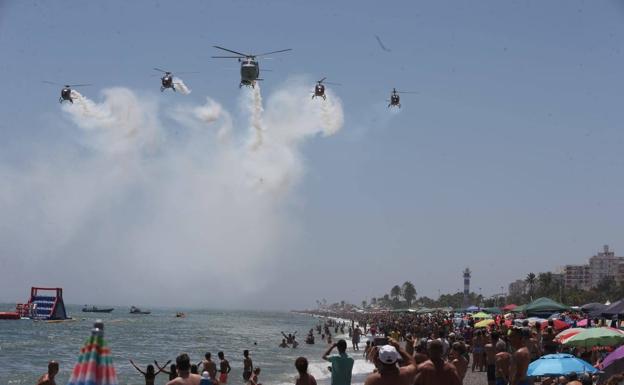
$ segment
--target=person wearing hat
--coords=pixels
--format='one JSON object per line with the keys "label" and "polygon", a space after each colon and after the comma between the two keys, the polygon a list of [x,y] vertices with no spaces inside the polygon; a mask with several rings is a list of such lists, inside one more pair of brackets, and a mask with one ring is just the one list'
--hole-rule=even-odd
{"label": "person wearing hat", "polygon": [[[363,385],[412,385],[416,376],[417,366],[413,357],[405,352],[395,340],[390,339],[389,344],[382,346],[372,348],[371,357],[377,368],[377,371],[369,375]],[[400,359],[404,365],[399,368],[398,364]]]}

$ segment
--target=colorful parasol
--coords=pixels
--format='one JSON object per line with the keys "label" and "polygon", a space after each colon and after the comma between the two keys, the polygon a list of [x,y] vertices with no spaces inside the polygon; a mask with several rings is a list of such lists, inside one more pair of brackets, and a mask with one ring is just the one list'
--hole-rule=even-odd
{"label": "colorful parasol", "polygon": [[104,338],[103,324],[101,320],[97,320],[94,325],[90,337],[80,351],[78,361],[73,370],[68,385],[117,385],[118,381],[110,353],[110,349],[106,345]]}
{"label": "colorful parasol", "polygon": [[491,319],[486,319],[476,323],[474,327],[477,328],[485,328],[495,323],[495,320]]}
{"label": "colorful parasol", "polygon": [[[562,330],[567,328],[571,325],[563,321],[558,319],[553,319],[555,320],[551,320],[553,324],[554,330]],[[541,328],[542,330],[548,328],[546,327],[550,327],[548,322],[544,322],[542,323],[541,324]]]}
{"label": "colorful parasol", "polygon": [[534,361],[529,365],[527,373],[528,376],[542,376],[565,375],[572,372],[581,373],[595,373],[597,370],[588,363],[569,354],[549,354],[551,355],[546,355]]}
{"label": "colorful parasol", "polygon": [[563,343],[565,341],[575,335],[578,334],[583,331],[587,329],[583,328],[571,328],[563,331],[559,333],[555,336],[555,340]]}
{"label": "colorful parasol", "polygon": [[561,341],[564,344],[571,346],[587,348],[610,346],[617,346],[624,343],[624,332],[614,328],[604,327],[597,328],[591,328],[585,329],[579,333]]}

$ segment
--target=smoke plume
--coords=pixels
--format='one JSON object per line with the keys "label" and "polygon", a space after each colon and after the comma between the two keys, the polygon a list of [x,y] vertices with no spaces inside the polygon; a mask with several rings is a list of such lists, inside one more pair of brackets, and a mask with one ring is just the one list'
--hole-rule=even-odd
{"label": "smoke plume", "polygon": [[[95,102],[73,91],[74,104],[64,104],[63,110],[73,125],[58,128],[73,133],[74,140],[62,142],[52,151],[42,151],[26,165],[0,164],[0,175],[7,183],[0,184],[0,227],[0,255],[10,256],[0,269],[0,280],[21,299],[29,285],[65,286],[67,301],[82,303],[157,304],[219,306],[248,297],[270,280],[275,256],[288,250],[296,233],[297,221],[289,209],[289,203],[305,169],[300,146],[312,137],[332,135],[342,127],[343,117],[339,99],[331,95],[325,103],[310,99],[308,86],[291,80],[269,96],[264,107],[259,88],[244,90],[240,101],[247,119],[234,119],[218,102],[208,97],[203,105],[178,105],[163,111],[156,98],[121,87],[104,90],[102,102]],[[234,126],[233,121],[249,123],[243,127]]]}
{"label": "smoke plume", "polygon": [[179,92],[184,95],[187,95],[191,93],[191,91],[188,87],[183,81],[183,80],[177,77],[176,76],[173,80],[176,91]]}

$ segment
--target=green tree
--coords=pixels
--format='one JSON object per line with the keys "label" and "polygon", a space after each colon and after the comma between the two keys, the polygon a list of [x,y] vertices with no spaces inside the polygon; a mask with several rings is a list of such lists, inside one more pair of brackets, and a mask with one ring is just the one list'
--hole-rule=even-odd
{"label": "green tree", "polygon": [[365,300],[363,300],[361,304],[363,309],[367,307],[367,301]]}
{"label": "green tree", "polygon": [[552,297],[554,285],[553,276],[551,272],[547,272],[545,273],[539,273],[537,279],[537,293],[541,296]]}
{"label": "green tree", "polygon": [[401,289],[398,285],[394,285],[396,286],[393,286],[390,292],[390,297],[391,297],[396,300],[398,300],[400,295],[401,295]]}
{"label": "green tree", "polygon": [[405,299],[407,303],[407,307],[410,307],[412,302],[416,299],[416,294],[417,294],[416,290],[414,286],[410,281],[406,281],[402,286],[402,294]]}
{"label": "green tree", "polygon": [[525,279],[526,284],[527,282],[528,287],[528,291],[529,297],[532,302],[533,299],[534,289],[536,281],[536,275],[532,272],[526,275],[528,276]]}
{"label": "green tree", "polygon": [[377,304],[377,299],[376,297],[372,297],[370,303],[371,301],[371,305],[373,305],[373,306]]}

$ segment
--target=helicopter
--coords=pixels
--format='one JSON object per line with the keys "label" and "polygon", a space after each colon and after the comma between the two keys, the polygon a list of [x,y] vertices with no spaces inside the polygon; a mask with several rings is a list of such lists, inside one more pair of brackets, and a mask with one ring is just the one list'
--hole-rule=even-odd
{"label": "helicopter", "polygon": [[400,98],[399,94],[414,94],[417,92],[407,91],[397,91],[394,87],[393,90],[390,96],[389,105],[388,103],[388,108],[395,106],[396,106],[401,109]]}
{"label": "helicopter", "polygon": [[321,97],[325,100],[326,100],[325,89],[325,85],[323,84],[340,85],[339,83],[325,82],[326,78],[327,77],[325,77],[318,81],[314,89],[314,93],[312,96],[312,100],[316,97]]}
{"label": "helicopter", "polygon": [[293,49],[286,49],[268,52],[260,54],[245,54],[215,45],[212,47],[238,55],[236,56],[212,56],[212,58],[236,58],[241,64],[241,80],[239,86],[240,89],[243,85],[254,88],[255,86],[255,82],[263,79],[259,78],[260,74],[260,69],[257,57],[265,56],[271,54],[290,51]]}
{"label": "helicopter", "polygon": [[64,101],[68,101],[73,104],[73,99],[71,95],[72,91],[71,87],[78,87],[89,86],[92,84],[82,84],[66,85],[62,85],[58,83],[47,81],[43,81],[43,83],[51,84],[53,85],[62,86],[61,95],[59,98],[59,103],[62,103]]}
{"label": "helicopter", "polygon": [[[161,85],[160,89],[162,93],[165,89],[170,88],[175,92],[176,92],[175,84],[179,84],[180,83],[174,81],[174,76],[172,72],[163,70],[159,68],[153,68],[154,70],[159,71],[163,73],[163,75],[161,78]],[[179,72],[182,73],[197,73],[195,72]]]}

